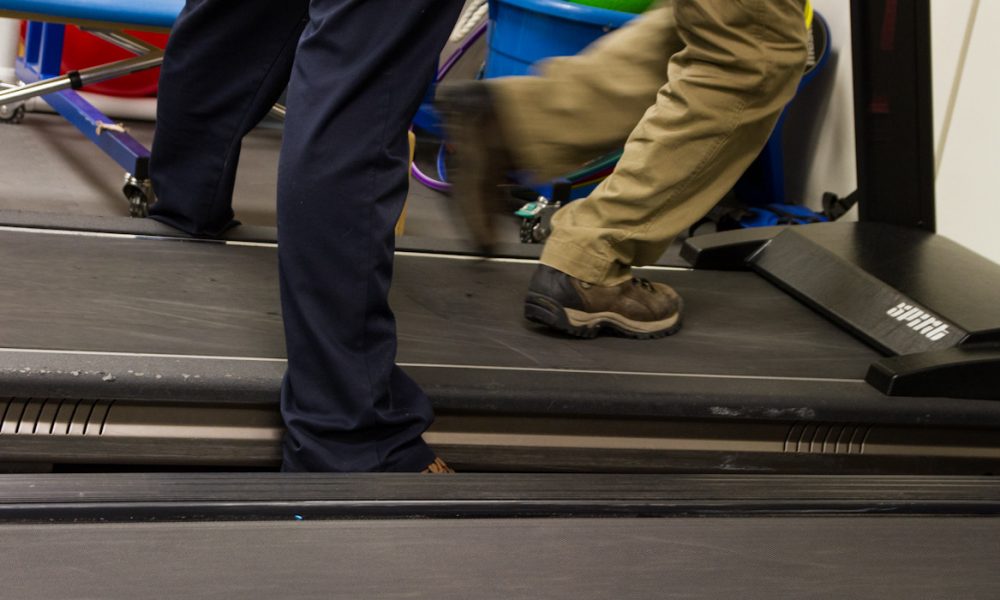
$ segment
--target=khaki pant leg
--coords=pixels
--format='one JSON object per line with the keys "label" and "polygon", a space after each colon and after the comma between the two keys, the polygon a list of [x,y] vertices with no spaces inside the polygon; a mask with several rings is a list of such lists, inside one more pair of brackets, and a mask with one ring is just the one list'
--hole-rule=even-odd
{"label": "khaki pant leg", "polygon": [[657,92],[667,81],[667,59],[682,47],[674,25],[673,9],[662,6],[652,9],[620,29],[602,37],[578,55],[548,59],[538,66],[539,76],[497,78],[487,82],[495,99],[502,128],[516,162],[542,181],[569,173],[587,161],[621,148],[632,129],[655,99]]}
{"label": "khaki pant leg", "polygon": [[[793,97],[806,60],[806,34],[803,17],[804,0],[676,0],[661,9],[672,11],[683,49],[669,57],[668,79],[630,134],[616,170],[588,198],[569,204],[555,215],[552,235],[547,242],[541,262],[595,284],[614,284],[630,277],[630,266],[656,262],[672,238],[705,215],[735,183],[764,146],[785,104]],[[583,129],[590,124],[582,121],[576,126]]]}

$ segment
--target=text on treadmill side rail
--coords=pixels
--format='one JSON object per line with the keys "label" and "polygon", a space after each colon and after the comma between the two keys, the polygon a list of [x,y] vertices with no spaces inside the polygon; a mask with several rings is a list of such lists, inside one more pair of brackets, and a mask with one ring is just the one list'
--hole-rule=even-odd
{"label": "text on treadmill side rail", "polygon": [[933,341],[939,341],[951,333],[949,324],[923,310],[904,302],[902,302],[888,310],[886,314],[898,321],[905,323],[912,329]]}

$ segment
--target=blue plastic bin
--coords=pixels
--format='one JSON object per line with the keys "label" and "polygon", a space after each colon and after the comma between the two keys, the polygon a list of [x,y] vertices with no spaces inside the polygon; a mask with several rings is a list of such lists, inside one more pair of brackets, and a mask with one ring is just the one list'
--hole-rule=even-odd
{"label": "blue plastic bin", "polygon": [[[548,57],[575,55],[603,35],[626,24],[638,15],[557,0],[491,0],[488,45],[484,77],[489,78],[531,74],[533,64]],[[772,135],[761,154],[750,167],[736,186],[742,201],[752,205],[765,205],[771,203],[785,203],[784,160],[781,140],[784,112]],[[816,50],[818,63],[803,76],[800,88],[808,84],[827,62],[830,32],[825,20],[817,12],[814,16],[813,34],[818,46]],[[592,187],[574,189],[573,198],[583,197],[591,191]]]}
{"label": "blue plastic bin", "polygon": [[[530,73],[532,65],[540,60],[555,56],[569,56],[577,54],[591,43],[606,33],[622,26],[637,15],[567,2],[563,0],[490,0],[487,52],[483,78],[526,75]],[[443,135],[439,117],[432,107],[433,85],[413,122],[418,129],[439,137]]]}
{"label": "blue plastic bin", "polygon": [[529,74],[533,64],[542,59],[550,57],[575,55],[604,34],[620,27],[637,15],[557,0],[490,0],[490,24],[485,73],[486,78]]}

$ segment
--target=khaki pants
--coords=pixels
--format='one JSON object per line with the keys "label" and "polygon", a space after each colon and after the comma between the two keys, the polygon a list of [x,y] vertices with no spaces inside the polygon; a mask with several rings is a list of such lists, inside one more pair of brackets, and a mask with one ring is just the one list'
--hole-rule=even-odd
{"label": "khaki pants", "polygon": [[600,39],[578,56],[550,59],[542,64],[539,76],[503,78],[491,81],[503,132],[517,162],[543,180],[568,173],[587,161],[624,146],[624,153],[615,171],[588,198],[568,204],[553,217],[553,232],[543,252],[542,263],[593,284],[614,285],[630,277],[630,267],[656,262],[676,235],[703,217],[731,188],[764,146],[785,104],[793,97],[807,57],[804,0],[667,0],[619,30]]}

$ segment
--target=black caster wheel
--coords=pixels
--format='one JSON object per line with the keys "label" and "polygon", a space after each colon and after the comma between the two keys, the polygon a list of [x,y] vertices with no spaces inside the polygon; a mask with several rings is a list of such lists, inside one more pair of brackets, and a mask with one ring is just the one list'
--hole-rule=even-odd
{"label": "black caster wheel", "polygon": [[126,195],[129,205],[129,213],[131,217],[138,218],[145,218],[149,216],[149,201],[145,194],[138,192],[126,193]]}
{"label": "black caster wheel", "polygon": [[0,106],[0,123],[7,124],[20,124],[24,119],[26,111],[24,104],[20,104],[13,108],[7,105]]}
{"label": "black caster wheel", "polygon": [[147,179],[140,180],[130,174],[126,174],[124,185],[122,190],[128,202],[130,216],[136,218],[145,218],[149,216],[149,208],[153,201],[151,182]]}
{"label": "black caster wheel", "polygon": [[536,217],[530,218],[523,218],[521,222],[520,231],[520,241],[523,243],[536,243],[535,234],[535,230],[540,222],[540,219]]}

